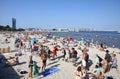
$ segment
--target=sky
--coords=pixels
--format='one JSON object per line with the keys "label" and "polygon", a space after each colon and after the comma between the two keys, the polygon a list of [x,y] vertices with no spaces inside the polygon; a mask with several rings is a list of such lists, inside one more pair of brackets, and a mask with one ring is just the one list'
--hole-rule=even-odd
{"label": "sky", "polygon": [[73,28],[77,29],[82,28],[89,28],[91,29],[104,31],[105,30],[120,30],[120,0],[0,0],[0,25],[8,25],[12,26],[12,18],[16,18],[16,24],[17,28],[41,28],[45,29],[60,28]]}

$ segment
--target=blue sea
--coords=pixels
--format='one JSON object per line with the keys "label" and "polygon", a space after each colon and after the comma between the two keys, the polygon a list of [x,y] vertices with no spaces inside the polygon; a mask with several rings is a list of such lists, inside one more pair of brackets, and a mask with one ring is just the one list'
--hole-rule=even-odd
{"label": "blue sea", "polygon": [[117,48],[120,48],[120,33],[114,32],[104,32],[106,31],[102,32],[104,31],[98,31],[100,32],[96,31],[98,32],[94,31],[92,32],[52,32],[52,34],[56,36],[57,35],[62,36],[60,37],[65,37],[70,36],[75,39],[78,40],[80,40],[80,38],[83,38],[87,40],[87,41],[91,41],[93,39],[94,42],[98,41],[99,43],[99,44],[103,42],[104,40],[108,46],[112,47],[113,45]]}

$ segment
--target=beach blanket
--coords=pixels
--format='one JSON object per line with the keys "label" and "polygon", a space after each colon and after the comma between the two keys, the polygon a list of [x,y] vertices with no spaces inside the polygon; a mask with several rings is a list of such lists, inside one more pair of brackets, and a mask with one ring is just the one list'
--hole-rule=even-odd
{"label": "beach blanket", "polygon": [[49,68],[51,69],[47,69],[41,73],[43,76],[47,76],[55,73],[59,71],[61,71],[57,68]]}

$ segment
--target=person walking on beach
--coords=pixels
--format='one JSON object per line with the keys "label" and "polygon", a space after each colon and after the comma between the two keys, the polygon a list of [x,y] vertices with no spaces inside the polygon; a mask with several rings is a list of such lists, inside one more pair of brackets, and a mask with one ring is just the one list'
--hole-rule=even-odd
{"label": "person walking on beach", "polygon": [[28,64],[29,70],[29,78],[32,78],[33,66],[32,54],[31,56],[30,54],[28,62],[29,66]]}
{"label": "person walking on beach", "polygon": [[41,55],[42,65],[42,71],[44,71],[46,67],[47,55],[46,53],[42,53]]}
{"label": "person walking on beach", "polygon": [[89,57],[89,55],[86,51],[82,50],[83,54],[82,55],[82,64],[83,68],[86,68],[87,66],[88,61]]}

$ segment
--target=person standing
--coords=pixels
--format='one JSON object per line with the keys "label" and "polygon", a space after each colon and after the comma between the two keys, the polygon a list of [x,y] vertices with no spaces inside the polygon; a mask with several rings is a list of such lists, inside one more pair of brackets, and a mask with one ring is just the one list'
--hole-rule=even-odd
{"label": "person standing", "polygon": [[54,47],[53,54],[53,58],[55,58],[56,57],[57,59],[57,49],[58,51],[57,47]]}
{"label": "person standing", "polygon": [[51,54],[51,51],[49,47],[47,47],[47,56],[50,61]]}
{"label": "person standing", "polygon": [[65,60],[66,52],[65,48],[62,49],[63,56],[63,60]]}
{"label": "person standing", "polygon": [[31,56],[30,54],[28,62],[29,66],[28,64],[29,70],[29,78],[32,78],[33,66],[32,54]]}
{"label": "person standing", "polygon": [[42,65],[42,71],[44,71],[46,67],[47,55],[46,53],[42,53],[41,55]]}
{"label": "person standing", "polygon": [[112,59],[110,53],[109,55],[109,50],[106,50],[106,52],[105,57],[109,64],[109,61],[110,63]]}

